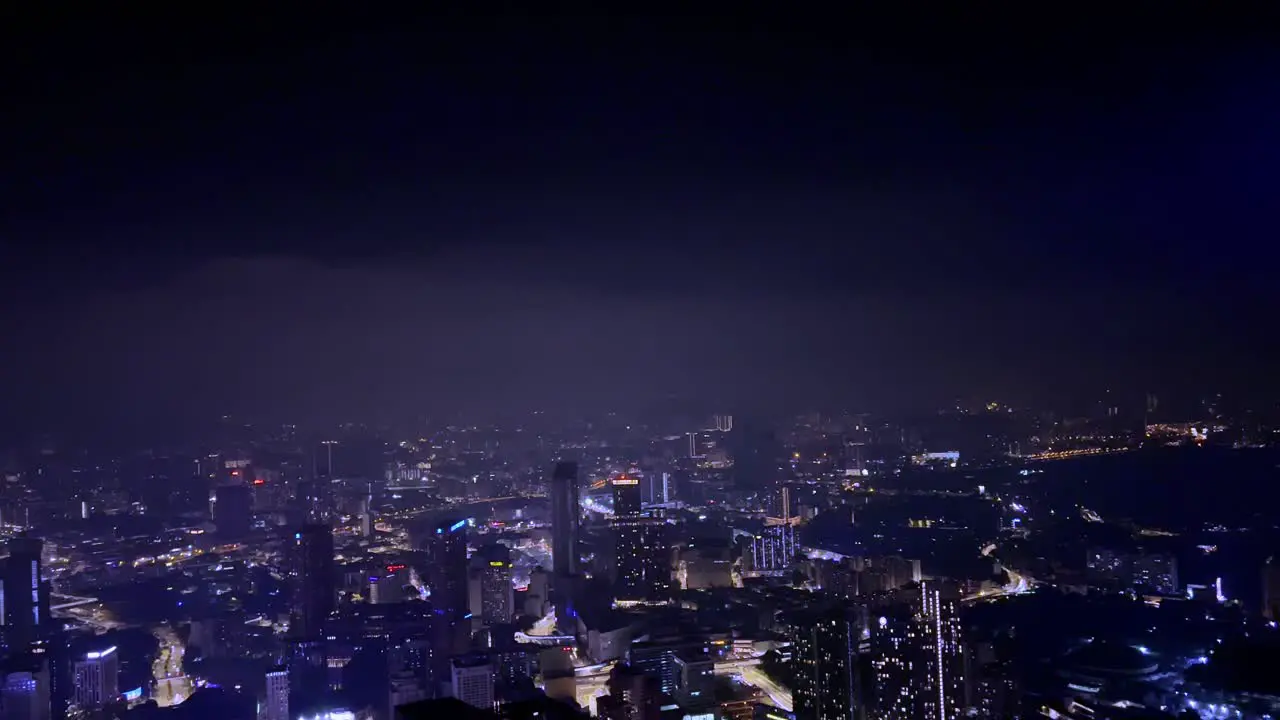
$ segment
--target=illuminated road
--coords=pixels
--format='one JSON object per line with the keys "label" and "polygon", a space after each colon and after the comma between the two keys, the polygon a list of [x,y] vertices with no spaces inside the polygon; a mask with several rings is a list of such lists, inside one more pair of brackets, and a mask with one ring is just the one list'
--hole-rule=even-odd
{"label": "illuminated road", "polygon": [[766,694],[772,704],[787,712],[793,712],[792,694],[788,689],[776,683],[757,667],[743,667],[741,675],[743,682],[759,689]]}
{"label": "illuminated road", "polygon": [[154,698],[160,707],[165,707],[178,704],[190,696],[192,690],[190,679],[183,673],[183,660],[185,648],[181,641],[168,625],[158,627],[153,630],[154,635],[160,643],[160,652],[153,666],[153,677],[155,685]]}
{"label": "illuminated road", "polygon": [[56,594],[50,594],[51,602],[57,603],[50,605],[49,611],[55,611],[66,610],[87,605],[92,605],[99,602],[98,598],[88,597],[84,597]]}
{"label": "illuminated road", "polygon": [[992,600],[1013,595],[1023,594],[1031,591],[1034,582],[1021,573],[1003,566],[999,566],[1009,577],[1009,582],[1002,587],[996,589],[984,590],[962,598],[962,602],[969,602],[981,600]]}

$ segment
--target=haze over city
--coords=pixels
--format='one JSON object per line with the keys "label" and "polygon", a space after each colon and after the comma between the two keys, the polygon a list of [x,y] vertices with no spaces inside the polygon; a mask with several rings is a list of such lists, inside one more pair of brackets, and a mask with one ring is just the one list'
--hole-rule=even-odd
{"label": "haze over city", "polygon": [[1277,364],[1273,174],[1280,165],[1280,46],[1272,17],[1246,5],[1011,6],[964,4],[659,8],[311,6],[254,8],[105,5],[5,14],[0,188],[0,720],[1270,720],[1280,714],[1280,412]]}

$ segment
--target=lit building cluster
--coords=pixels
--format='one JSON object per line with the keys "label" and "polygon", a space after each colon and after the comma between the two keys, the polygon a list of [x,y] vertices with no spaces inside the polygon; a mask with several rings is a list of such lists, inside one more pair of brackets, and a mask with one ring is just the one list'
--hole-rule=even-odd
{"label": "lit building cluster", "polygon": [[1166,595],[1177,595],[1180,589],[1176,557],[1163,553],[1124,552],[1101,548],[1094,548],[1088,551],[1086,566],[1092,581],[1103,584],[1114,584],[1126,588],[1144,589]]}

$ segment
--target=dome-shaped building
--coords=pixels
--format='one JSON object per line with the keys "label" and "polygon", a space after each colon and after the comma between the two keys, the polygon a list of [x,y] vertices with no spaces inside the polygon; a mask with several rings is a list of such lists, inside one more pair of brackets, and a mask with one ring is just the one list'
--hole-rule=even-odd
{"label": "dome-shaped building", "polygon": [[1063,657],[1059,674],[1066,679],[1076,691],[1096,693],[1109,686],[1124,683],[1142,682],[1154,676],[1160,670],[1157,658],[1144,647],[1110,640],[1088,641]]}

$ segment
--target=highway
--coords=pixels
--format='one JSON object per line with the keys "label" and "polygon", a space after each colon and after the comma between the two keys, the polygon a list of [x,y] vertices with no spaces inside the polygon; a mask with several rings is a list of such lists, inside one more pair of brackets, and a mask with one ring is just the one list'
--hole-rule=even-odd
{"label": "highway", "polygon": [[741,675],[744,683],[755,687],[763,691],[773,705],[787,712],[794,712],[791,692],[771,679],[757,667],[743,667]]}
{"label": "highway", "polygon": [[185,647],[169,625],[163,625],[153,629],[153,633],[160,644],[160,652],[153,666],[153,678],[155,685],[154,698],[160,707],[165,707],[178,704],[190,696],[192,690],[190,679],[184,674],[183,663]]}

